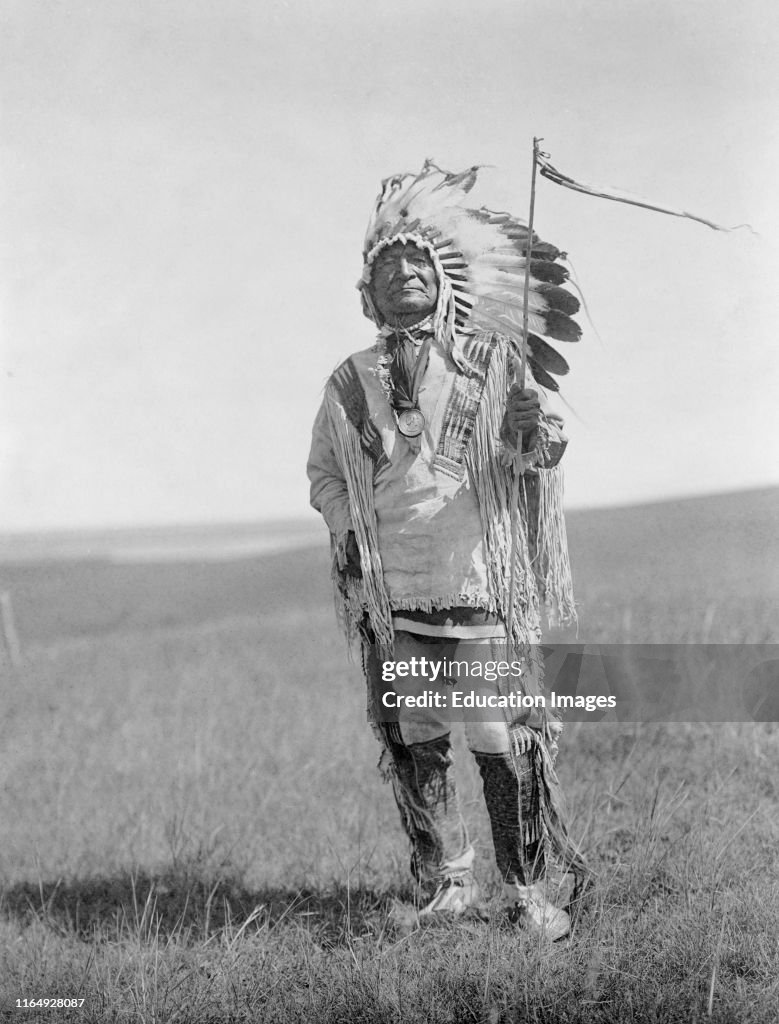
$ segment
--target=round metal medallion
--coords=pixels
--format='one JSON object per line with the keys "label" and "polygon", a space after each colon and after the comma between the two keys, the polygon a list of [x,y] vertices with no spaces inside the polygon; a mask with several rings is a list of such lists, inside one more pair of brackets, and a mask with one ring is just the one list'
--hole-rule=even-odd
{"label": "round metal medallion", "polygon": [[401,433],[407,437],[416,437],[423,431],[426,422],[423,414],[418,408],[402,410],[397,416],[398,427]]}

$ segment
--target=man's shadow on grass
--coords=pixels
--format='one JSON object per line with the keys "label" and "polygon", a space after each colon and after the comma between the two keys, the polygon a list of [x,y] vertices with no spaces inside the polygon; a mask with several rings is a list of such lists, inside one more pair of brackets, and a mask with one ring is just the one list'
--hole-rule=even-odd
{"label": "man's shadow on grass", "polygon": [[285,926],[305,930],[319,945],[335,947],[363,936],[377,938],[384,929],[394,900],[391,894],[367,888],[351,888],[341,885],[319,890],[270,887],[251,889],[234,879],[193,877],[171,872],[156,875],[140,873],[52,882],[20,882],[0,892],[0,915],[27,927],[37,920],[66,935],[74,935],[88,942],[96,939],[115,940],[127,937],[201,942],[217,934],[225,943],[238,936]]}

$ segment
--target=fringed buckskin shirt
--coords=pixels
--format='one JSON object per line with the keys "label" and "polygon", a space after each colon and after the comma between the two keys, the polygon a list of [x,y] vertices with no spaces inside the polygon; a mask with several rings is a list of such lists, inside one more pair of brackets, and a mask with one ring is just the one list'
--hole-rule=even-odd
{"label": "fringed buckskin shirt", "polygon": [[[425,418],[425,428],[418,438],[408,439],[400,433],[383,385],[377,346],[354,355],[348,361],[364,395],[363,417],[375,432],[372,495],[381,572],[391,612],[469,607],[498,613],[501,608],[491,585],[485,548],[487,534],[476,486],[463,455],[458,465],[445,434],[463,434],[462,424],[452,416],[458,405],[457,385],[459,376],[460,405],[475,386],[436,340],[432,340],[428,365],[419,390],[418,405]],[[355,529],[354,512],[345,473],[334,444],[332,412],[328,412],[326,396],[315,422],[308,471],[311,484],[311,505],[322,513],[338,548],[343,549],[348,531]],[[542,418],[549,467],[558,462],[566,443],[560,418],[551,414],[541,392]],[[475,406],[496,395],[470,394]],[[502,418],[507,390],[505,383],[498,398]],[[466,437],[461,453],[472,439]]]}

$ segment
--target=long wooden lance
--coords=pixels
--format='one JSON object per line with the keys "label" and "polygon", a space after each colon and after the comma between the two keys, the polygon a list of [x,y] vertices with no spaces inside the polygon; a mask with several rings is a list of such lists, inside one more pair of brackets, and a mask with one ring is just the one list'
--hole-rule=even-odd
{"label": "long wooden lance", "polygon": [[[509,582],[509,594],[507,620],[507,645],[509,655],[513,653],[513,623],[515,608],[515,586],[519,554],[518,531],[518,512],[520,483],[525,471],[525,464],[522,454],[523,437],[521,430],[517,436],[511,499],[510,527],[511,531],[511,548]],[[523,300],[522,332],[520,358],[515,360],[515,372],[520,388],[524,389],[525,385],[529,321],[529,286],[532,252],[536,181],[540,138],[533,137],[533,148],[530,199],[528,222],[528,235]],[[529,566],[524,567],[529,572]]]}

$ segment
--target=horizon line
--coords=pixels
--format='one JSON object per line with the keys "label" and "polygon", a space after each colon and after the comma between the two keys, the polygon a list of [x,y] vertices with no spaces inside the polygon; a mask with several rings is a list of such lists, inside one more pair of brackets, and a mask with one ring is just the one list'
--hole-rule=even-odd
{"label": "horizon line", "polygon": [[[253,518],[143,520],[134,522],[99,522],[76,525],[45,525],[29,527],[16,527],[0,530],[0,538],[6,539],[58,535],[73,536],[92,533],[150,532],[164,530],[181,530],[217,531],[227,529],[249,530],[266,529],[302,531],[312,531],[316,528],[327,529],[318,513],[311,509],[308,514],[298,514],[290,517],[274,516],[260,516]],[[779,490],[779,482],[726,490],[707,491],[690,494],[674,494],[661,497],[630,501],[620,501],[604,504],[572,505],[565,508],[566,514],[632,509],[650,506],[748,495]]]}

